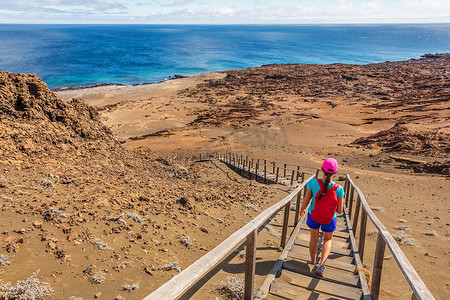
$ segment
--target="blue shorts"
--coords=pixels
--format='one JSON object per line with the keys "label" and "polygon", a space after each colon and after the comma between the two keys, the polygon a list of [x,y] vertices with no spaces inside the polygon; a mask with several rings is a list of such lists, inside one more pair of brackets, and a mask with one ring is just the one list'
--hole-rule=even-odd
{"label": "blue shorts", "polygon": [[337,218],[333,218],[331,222],[328,224],[322,224],[317,222],[313,220],[310,213],[308,213],[306,223],[309,228],[313,229],[317,229],[321,228],[322,230],[322,232],[333,232],[336,230]]}

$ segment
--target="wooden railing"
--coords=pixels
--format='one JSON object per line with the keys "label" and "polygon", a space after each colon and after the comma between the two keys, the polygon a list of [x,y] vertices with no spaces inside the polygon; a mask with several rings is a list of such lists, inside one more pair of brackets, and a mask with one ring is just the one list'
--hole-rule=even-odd
{"label": "wooden railing", "polygon": [[[236,171],[249,174],[256,174],[256,179],[260,179],[267,183],[269,170],[271,174],[275,174],[275,178],[270,180],[277,182],[280,177],[289,179],[291,186],[295,181],[301,183],[288,196],[264,211],[209,252],[148,296],[144,300],[176,299],[198,280],[204,276],[209,270],[225,258],[242,240],[246,239],[245,287],[244,299],[252,299],[254,291],[255,259],[257,234],[267,225],[270,220],[284,208],[283,228],[279,247],[284,248],[286,243],[291,202],[296,197],[296,208],[294,220],[294,228],[299,220],[302,192],[306,193],[306,182],[318,176],[320,169],[283,163],[261,159],[254,159],[236,153],[226,152],[225,154],[217,153],[209,153],[191,158],[190,161],[197,161],[217,159],[236,169]],[[370,294],[374,300],[379,298],[384,253],[386,244],[412,290],[412,299],[435,299],[418,275],[389,232],[372,211],[363,194],[348,174],[338,173],[345,175],[345,182],[344,189],[346,195],[344,209],[350,230],[355,235],[359,224],[359,238],[358,249],[352,249],[363,263],[367,220],[369,218],[378,231],[377,245],[376,245]],[[315,173],[306,172],[301,169],[314,169]],[[353,210],[353,202],[357,202]],[[304,175],[310,175],[306,180]],[[354,201],[355,191],[357,197]],[[356,238],[351,235],[352,239]]]}
{"label": "wooden railing", "polygon": [[[364,195],[356,185],[347,173],[345,185],[345,205],[349,218],[352,219],[352,229],[355,236],[359,225],[359,232],[358,251],[362,264],[364,260],[365,241],[367,224],[368,217],[379,233],[378,234],[374,258],[371,287],[371,293],[372,299],[378,299],[379,297],[385,249],[387,245],[403,275],[411,288],[413,293],[411,299],[434,299],[434,298],[404,254],[397,243],[389,232],[376,216],[365,199]],[[353,211],[354,196],[356,196],[356,203]]]}

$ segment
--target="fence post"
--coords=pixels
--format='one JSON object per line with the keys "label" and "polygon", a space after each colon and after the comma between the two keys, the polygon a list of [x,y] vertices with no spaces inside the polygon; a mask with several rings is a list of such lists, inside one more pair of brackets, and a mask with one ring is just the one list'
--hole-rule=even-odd
{"label": "fence post", "polygon": [[259,158],[258,161],[256,163],[255,180],[258,180],[258,176],[259,162]]}
{"label": "fence post", "polygon": [[277,167],[276,170],[276,177],[275,182],[278,183],[279,173],[279,167]]}
{"label": "fence post", "polygon": [[297,166],[297,171],[296,180],[298,181],[300,174],[300,166]]}
{"label": "fence post", "polygon": [[256,248],[257,244],[256,240],[257,236],[257,229],[255,229],[247,236],[246,245],[246,253],[245,274],[244,300],[252,300],[253,298],[254,289],[255,269]]}
{"label": "fence post", "polygon": [[363,262],[364,253],[365,243],[366,230],[367,218],[367,214],[364,208],[364,206],[361,211],[361,223],[359,241],[359,245],[358,249],[361,262],[362,264]]}
{"label": "fence post", "polygon": [[272,173],[275,173],[275,162],[274,161],[272,162],[273,168]]}
{"label": "fence post", "polygon": [[378,300],[381,282],[382,269],[383,265],[384,256],[386,243],[383,238],[381,231],[379,231],[378,234],[376,247],[374,261],[373,272],[372,276],[371,293],[372,299],[377,300]]}
{"label": "fence post", "polygon": [[286,172],[287,164],[284,164],[284,170],[283,177],[287,178],[286,177]]}
{"label": "fence post", "polygon": [[346,185],[345,196],[346,196],[345,203],[345,204],[348,209],[348,202],[350,189],[351,185],[350,180],[348,177],[348,175],[346,175],[347,187]]}
{"label": "fence post", "polygon": [[302,191],[300,190],[297,195],[296,205],[295,216],[294,226],[296,226],[298,223],[300,213],[301,199],[301,193]]}
{"label": "fence post", "polygon": [[305,175],[302,171],[302,175],[301,178],[303,184],[304,180]]}
{"label": "fence post", "polygon": [[295,170],[292,170],[291,179],[290,184],[292,187],[294,178]]}
{"label": "fence post", "polygon": [[354,203],[353,199],[354,193],[355,188],[352,185],[351,192],[351,193],[349,201],[350,201],[349,206],[349,210],[348,212],[350,220],[352,217],[352,213],[353,201]]}
{"label": "fence post", "polygon": [[267,164],[265,159],[264,162],[264,183],[267,183],[266,172],[267,172],[266,169]]}
{"label": "fence post", "polygon": [[320,170],[318,168],[316,171],[316,176],[315,174],[316,179],[318,179],[319,173]]}
{"label": "fence post", "polygon": [[355,239],[356,238],[356,234],[358,222],[360,206],[361,202],[359,194],[358,193],[357,200],[354,215],[354,217],[352,229],[355,235]]}
{"label": "fence post", "polygon": [[281,248],[284,249],[286,242],[287,233],[288,227],[289,218],[290,206],[291,202],[289,201],[285,206],[284,214],[283,225],[282,233],[280,245]]}

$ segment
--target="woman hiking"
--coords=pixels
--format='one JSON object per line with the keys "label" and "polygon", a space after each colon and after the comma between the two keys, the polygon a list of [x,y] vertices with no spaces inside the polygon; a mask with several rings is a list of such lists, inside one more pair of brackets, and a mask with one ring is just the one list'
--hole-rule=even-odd
{"label": "woman hiking", "polygon": [[[345,194],[342,186],[332,181],[332,177],[338,171],[338,164],[336,160],[332,158],[328,158],[323,161],[322,167],[323,175],[322,179],[312,179],[306,185],[307,189],[306,194],[301,206],[300,215],[304,217],[306,208],[311,201],[311,205],[309,206],[306,224],[310,229],[310,235],[309,250],[311,259],[307,264],[318,264],[316,274],[323,276],[325,269],[324,265],[331,251],[333,233],[336,229],[337,219],[337,213],[341,214],[343,210],[343,198]],[[319,234],[319,228],[321,228],[323,235],[323,245],[320,259],[316,258],[318,246]]]}

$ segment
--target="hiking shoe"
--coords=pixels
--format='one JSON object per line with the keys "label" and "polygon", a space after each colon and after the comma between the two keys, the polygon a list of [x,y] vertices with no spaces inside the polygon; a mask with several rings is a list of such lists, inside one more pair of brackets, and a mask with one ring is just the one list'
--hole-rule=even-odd
{"label": "hiking shoe", "polygon": [[317,265],[319,262],[319,258],[317,258],[315,263],[314,263],[310,260],[307,261],[307,264],[313,265]]}
{"label": "hiking shoe", "polygon": [[316,274],[320,276],[324,276],[323,275],[326,269],[324,266],[325,265],[319,265],[316,270]]}

